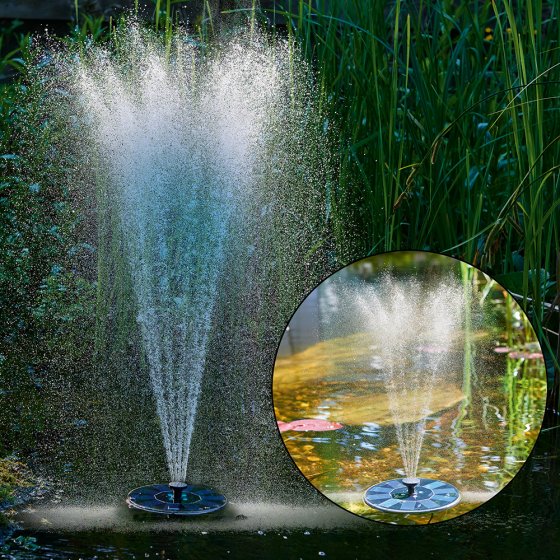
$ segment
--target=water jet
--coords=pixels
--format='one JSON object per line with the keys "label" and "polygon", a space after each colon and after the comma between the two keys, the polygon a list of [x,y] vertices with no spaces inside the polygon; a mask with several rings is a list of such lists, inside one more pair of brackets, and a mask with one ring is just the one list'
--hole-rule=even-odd
{"label": "water jet", "polygon": [[[172,481],[201,480],[210,470],[217,485],[236,500],[256,482],[251,464],[277,469],[260,432],[275,429],[256,420],[268,404],[260,385],[246,380],[256,372],[265,371],[283,320],[272,326],[268,320],[271,300],[282,318],[315,276],[323,275],[327,261],[322,249],[313,249],[305,268],[292,255],[302,246],[315,247],[328,218],[325,188],[330,166],[324,157],[326,126],[315,108],[315,93],[307,66],[298,64],[294,74],[294,49],[290,42],[270,42],[258,33],[240,34],[201,51],[178,31],[169,47],[136,23],[117,31],[118,39],[106,49],[94,47],[75,56],[63,51],[56,58],[56,83],[63,82],[70,95],[53,93],[51,99],[64,131],[69,121],[84,141],[61,146],[94,172],[81,187],[99,226],[97,264],[100,275],[100,301],[99,358],[109,366],[98,369],[126,395],[134,376],[140,387],[149,381],[169,475],[161,478]],[[195,505],[189,491],[174,482],[146,486],[129,492],[127,501],[132,507],[162,513],[208,512],[224,507],[226,499],[203,486]],[[234,467],[201,442],[228,443]],[[145,467],[135,478],[158,481],[161,476]],[[125,329],[133,334],[135,343],[122,343],[116,335]],[[214,403],[227,395],[230,405],[217,412]],[[291,278],[279,294],[276,288],[277,276]],[[109,356],[118,354],[127,367],[113,367]],[[235,442],[228,441],[232,425],[236,425]],[[191,442],[198,452],[192,462]],[[199,508],[208,496],[213,503]],[[130,429],[142,431],[141,422]],[[310,207],[310,187],[314,194]]]}
{"label": "water jet", "polygon": [[[451,276],[432,285],[413,276],[407,279],[398,279],[386,271],[381,277],[380,286],[364,290],[364,295],[359,300],[366,317],[366,323],[369,333],[381,325],[381,332],[376,335],[380,342],[380,352],[384,364],[383,379],[396,432],[406,477],[375,484],[365,491],[364,500],[367,505],[388,512],[404,512],[423,513],[442,510],[457,504],[461,500],[459,491],[449,483],[437,480],[418,478],[417,473],[426,427],[426,420],[430,413],[432,395],[437,384],[445,380],[448,371],[453,369],[450,351],[452,341],[462,327],[463,307],[468,304],[461,284]],[[411,409],[415,412],[416,421],[410,423],[405,420]],[[418,317],[422,318],[422,330],[418,322]]]}

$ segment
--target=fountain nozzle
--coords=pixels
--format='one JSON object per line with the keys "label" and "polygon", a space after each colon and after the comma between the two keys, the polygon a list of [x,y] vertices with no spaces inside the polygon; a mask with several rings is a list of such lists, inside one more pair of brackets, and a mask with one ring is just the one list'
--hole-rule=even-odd
{"label": "fountain nozzle", "polygon": [[402,479],[402,483],[407,487],[408,492],[408,496],[411,497],[415,495],[415,490],[416,486],[420,483],[420,479],[409,477],[411,478],[406,478]]}
{"label": "fountain nozzle", "polygon": [[183,482],[170,482],[169,487],[173,493],[173,504],[180,504],[182,501],[182,494],[184,489],[187,488],[188,484]]}

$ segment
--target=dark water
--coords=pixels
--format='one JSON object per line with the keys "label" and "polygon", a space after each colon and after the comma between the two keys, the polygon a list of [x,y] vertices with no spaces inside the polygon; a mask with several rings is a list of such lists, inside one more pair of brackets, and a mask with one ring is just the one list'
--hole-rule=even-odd
{"label": "dark water", "polygon": [[[246,532],[220,532],[218,528],[205,534],[189,532],[186,522],[184,531],[166,532],[142,532],[140,522],[138,532],[98,531],[62,532],[32,529],[15,534],[34,537],[39,550],[31,551],[15,545],[11,548],[21,558],[63,558],[104,559],[149,558],[153,559],[272,558],[301,559],[326,558],[409,558],[506,559],[513,558],[542,559],[557,558],[560,545],[560,462],[557,455],[560,429],[542,432],[531,456],[520,472],[501,493],[469,514],[433,526],[413,527],[400,527],[365,520],[343,512],[356,526],[349,528],[306,529],[304,524],[296,530],[266,530],[260,534],[257,529]],[[302,479],[302,491],[310,491]],[[308,525],[313,526],[312,515]]]}

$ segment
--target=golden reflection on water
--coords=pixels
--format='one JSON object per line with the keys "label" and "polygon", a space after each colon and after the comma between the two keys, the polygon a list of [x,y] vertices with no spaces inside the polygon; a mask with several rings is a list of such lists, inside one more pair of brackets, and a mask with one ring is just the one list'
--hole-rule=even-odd
{"label": "golden reflection on water", "polygon": [[[455,485],[462,492],[462,501],[455,507],[432,514],[386,514],[369,507],[362,502],[363,492],[373,484],[404,475],[403,466],[396,441],[394,425],[383,383],[381,366],[365,332],[348,336],[321,341],[293,355],[280,357],[276,361],[273,386],[276,419],[287,422],[304,418],[316,418],[343,423],[343,429],[330,432],[283,432],[282,436],[289,453],[306,478],[327,497],[350,511],[371,519],[400,524],[425,524],[455,517],[471,510],[489,499],[505,486],[518,471],[530,452],[540,429],[546,393],[546,375],[543,359],[517,360],[491,352],[485,352],[485,366],[466,388],[462,371],[448,372],[447,381],[434,389],[417,476],[444,480]],[[478,347],[491,348],[496,345],[492,333],[480,331],[475,334]],[[420,419],[409,416],[403,421],[412,422]]]}

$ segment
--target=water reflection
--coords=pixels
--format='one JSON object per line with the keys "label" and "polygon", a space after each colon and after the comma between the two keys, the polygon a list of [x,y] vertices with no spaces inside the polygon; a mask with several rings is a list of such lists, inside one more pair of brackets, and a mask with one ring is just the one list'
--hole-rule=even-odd
{"label": "water reflection", "polygon": [[[288,451],[304,475],[327,497],[350,511],[371,519],[401,524],[423,524],[452,518],[475,508],[495,495],[511,480],[526,460],[540,430],[546,394],[546,377],[544,363],[532,328],[513,300],[502,288],[480,275],[480,291],[484,293],[484,322],[473,316],[468,328],[470,334],[454,344],[448,351],[460,357],[452,363],[463,365],[448,372],[444,381],[435,387],[426,423],[418,476],[445,480],[455,485],[462,492],[462,502],[449,510],[427,515],[386,514],[367,507],[362,500],[363,492],[372,484],[405,475],[383,380],[384,363],[368,336],[355,327],[343,308],[340,298],[323,284],[302,305],[292,320],[280,348],[274,374],[274,402],[277,419],[284,422],[304,418],[316,418],[344,424],[342,429],[321,434],[288,432],[282,434]],[[419,352],[408,366],[422,372],[433,353],[443,350],[429,345],[418,345]],[[347,282],[353,282],[359,274],[346,268]],[[411,416],[402,420],[412,423],[419,419]],[[508,352],[494,351],[507,346]]]}

